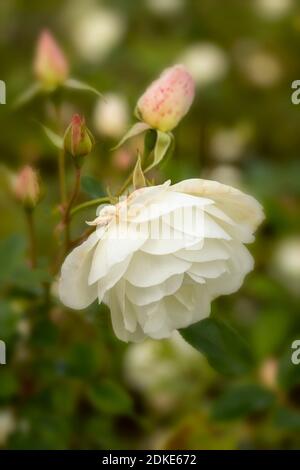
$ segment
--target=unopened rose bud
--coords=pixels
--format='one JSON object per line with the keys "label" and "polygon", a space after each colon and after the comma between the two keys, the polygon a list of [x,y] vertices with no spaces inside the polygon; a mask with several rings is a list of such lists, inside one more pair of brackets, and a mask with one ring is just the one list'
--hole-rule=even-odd
{"label": "unopened rose bud", "polygon": [[86,156],[92,151],[94,144],[94,139],[91,133],[87,127],[85,123],[85,119],[77,114],[75,114],[72,119],[70,124],[67,129],[65,133],[64,140],[64,147],[66,151],[74,157],[75,163],[77,166],[81,166],[82,163],[81,158]]}
{"label": "unopened rose bud", "polygon": [[37,173],[33,168],[29,166],[25,166],[15,177],[13,183],[13,191],[15,196],[17,200],[23,204],[26,209],[32,209],[36,206],[40,199],[41,194],[40,189],[39,181]]}
{"label": "unopened rose bud", "polygon": [[195,85],[191,76],[185,68],[181,65],[176,65],[165,70],[159,78],[150,85],[146,91],[140,98],[137,104],[136,111],[138,118],[154,128],[164,132],[171,131],[187,113],[193,101],[195,93]]}
{"label": "unopened rose bud", "polygon": [[68,63],[62,51],[49,31],[45,30],[41,34],[38,40],[34,64],[34,70],[36,77],[45,89],[50,91],[54,89],[65,82],[68,77],[69,71]]}

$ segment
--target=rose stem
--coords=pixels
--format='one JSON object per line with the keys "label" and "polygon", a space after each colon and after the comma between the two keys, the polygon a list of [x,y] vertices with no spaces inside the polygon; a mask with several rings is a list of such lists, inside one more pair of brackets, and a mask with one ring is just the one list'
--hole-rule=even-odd
{"label": "rose stem", "polygon": [[78,196],[80,188],[81,172],[81,170],[78,166],[76,169],[75,178],[75,182],[72,194],[71,195],[70,199],[64,211],[63,220],[63,222],[65,230],[65,248],[66,252],[68,251],[70,243],[70,224],[71,220],[70,213],[73,205]]}
{"label": "rose stem", "polygon": [[25,215],[27,224],[28,234],[29,245],[30,257],[30,264],[32,269],[36,268],[37,264],[36,243],[36,236],[34,218],[33,213],[33,209],[26,209],[25,211]]}
{"label": "rose stem", "polygon": [[60,195],[61,205],[64,206],[66,202],[66,188],[65,167],[65,153],[63,149],[59,149],[58,160],[58,167],[59,179]]}
{"label": "rose stem", "polygon": [[70,215],[72,216],[76,214],[78,212],[86,208],[91,207],[95,205],[98,205],[105,202],[110,202],[110,198],[108,197],[101,197],[103,198],[99,198],[88,201],[81,204],[75,207],[70,211]]}

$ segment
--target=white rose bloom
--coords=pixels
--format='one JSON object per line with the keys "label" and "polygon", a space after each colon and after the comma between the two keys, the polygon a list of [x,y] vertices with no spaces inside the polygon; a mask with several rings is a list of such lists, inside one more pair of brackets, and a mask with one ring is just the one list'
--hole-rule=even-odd
{"label": "white rose bloom", "polygon": [[241,285],[245,276],[253,267],[253,259],[243,244],[253,241],[253,233],[263,219],[263,209],[255,199],[234,188],[212,181],[197,179],[190,179],[171,186],[169,181],[161,185],[144,188],[135,191],[116,205],[103,208],[93,223],[98,228],[86,241],[71,252],[63,264],[59,286],[60,298],[69,308],[82,309],[90,305],[94,300],[103,301],[110,307],[114,332],[123,341],[139,341],[148,336],[157,339],[169,337],[174,330],[186,327],[208,316],[210,312],[211,301],[218,296],[235,292]]}

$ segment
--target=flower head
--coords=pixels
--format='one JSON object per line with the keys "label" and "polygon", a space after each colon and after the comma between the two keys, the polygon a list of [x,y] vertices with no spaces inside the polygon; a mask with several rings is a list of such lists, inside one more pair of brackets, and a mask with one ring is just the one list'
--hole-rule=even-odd
{"label": "flower head", "polygon": [[30,209],[34,208],[37,204],[40,198],[40,187],[37,173],[31,166],[27,165],[21,169],[21,170],[16,176],[13,181],[13,191],[16,198],[19,201],[27,208]]}
{"label": "flower head", "polygon": [[166,132],[171,131],[187,113],[193,101],[195,92],[195,85],[191,76],[184,66],[180,65],[176,65],[165,70],[158,79],[151,84],[146,91],[140,98],[137,104],[136,111],[138,117],[147,124],[152,127],[161,131]]}
{"label": "flower head", "polygon": [[34,63],[34,71],[37,78],[45,89],[50,91],[54,89],[59,85],[63,84],[68,77],[69,69],[68,63],[62,51],[49,31],[45,30],[40,35],[37,45]]}
{"label": "flower head", "polygon": [[76,163],[80,164],[80,159],[85,156],[89,154],[92,150],[94,145],[94,139],[91,133],[87,127],[85,123],[85,119],[78,114],[75,114],[72,118],[71,122],[67,129],[65,133],[64,140],[64,147],[66,151],[74,157]]}
{"label": "flower head", "polygon": [[70,253],[63,264],[59,286],[60,297],[64,304],[75,309],[83,309],[97,299],[106,303],[111,311],[113,328],[117,336],[124,341],[139,341],[148,336],[157,339],[169,337],[174,330],[186,327],[209,315],[211,301],[218,296],[231,293],[239,289],[245,276],[253,267],[253,259],[243,244],[253,241],[253,233],[263,218],[262,208],[255,199],[233,188],[216,182],[193,178],[171,186],[169,181],[159,186],[140,188],[115,205],[103,207],[92,224],[97,227],[87,240]]}

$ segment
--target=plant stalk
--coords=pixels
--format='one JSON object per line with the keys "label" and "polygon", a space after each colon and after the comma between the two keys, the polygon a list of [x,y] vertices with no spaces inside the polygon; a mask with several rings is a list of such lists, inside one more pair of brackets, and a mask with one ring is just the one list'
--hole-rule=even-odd
{"label": "plant stalk", "polygon": [[58,167],[59,179],[60,195],[60,199],[62,206],[64,206],[66,202],[66,187],[65,166],[65,153],[63,149],[59,150],[58,159]]}
{"label": "plant stalk", "polygon": [[32,269],[35,269],[37,265],[37,250],[36,235],[34,217],[33,213],[33,209],[26,209],[25,212],[28,234],[29,247],[30,259],[30,264]]}
{"label": "plant stalk", "polygon": [[101,197],[103,198],[92,199],[94,200],[87,201],[75,207],[70,211],[70,215],[71,217],[82,210],[86,208],[93,207],[93,206],[101,204],[101,203],[110,202],[110,198],[108,197]]}
{"label": "plant stalk", "polygon": [[70,244],[70,229],[71,215],[71,211],[72,207],[78,196],[80,189],[81,171],[80,167],[76,167],[75,182],[74,187],[69,201],[65,209],[64,208],[63,219],[63,223],[65,231],[65,251],[67,252],[69,248]]}

